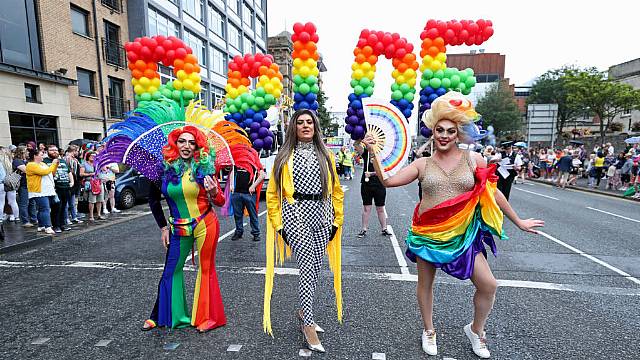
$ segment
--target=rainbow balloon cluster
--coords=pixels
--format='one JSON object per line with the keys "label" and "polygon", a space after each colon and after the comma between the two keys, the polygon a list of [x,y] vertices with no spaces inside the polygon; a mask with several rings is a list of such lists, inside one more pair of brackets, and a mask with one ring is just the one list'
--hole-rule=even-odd
{"label": "rainbow balloon cluster", "polygon": [[305,24],[299,23],[295,23],[293,27],[293,33],[291,39],[293,42],[293,50],[292,54],[293,62],[293,80],[294,102],[293,106],[294,110],[304,109],[317,110],[318,108],[317,95],[319,91],[318,80],[319,70],[317,64],[319,57],[317,50],[317,43],[319,38],[316,32],[316,27],[313,23],[309,22]]}
{"label": "rainbow balloon cluster", "polygon": [[[136,101],[147,101],[158,100],[164,96],[179,102],[187,102],[195,98],[201,92],[201,85],[200,68],[197,57],[192,53],[192,49],[185,45],[183,41],[173,36],[166,37],[158,34],[158,36],[137,38],[132,42],[127,42],[124,47],[127,53],[128,67],[131,71]],[[166,66],[172,66],[176,80],[165,85],[161,84],[160,76],[158,72],[158,62],[162,62]]]}
{"label": "rainbow balloon cluster", "polygon": [[410,117],[414,106],[412,102],[415,95],[416,71],[420,68],[413,51],[413,45],[396,33],[377,31],[371,31],[366,29],[361,32],[357,45],[354,50],[355,60],[352,66],[352,79],[350,84],[354,91],[348,97],[349,102],[347,113],[345,131],[351,134],[351,138],[355,140],[364,138],[366,124],[361,100],[372,95],[374,91],[374,80],[378,56],[384,55],[387,59],[391,59],[394,68],[392,75],[395,80],[391,87],[391,103],[398,108],[405,118]]}
{"label": "rainbow balloon cluster", "polygon": [[[480,45],[491,37],[494,32],[491,21],[481,19],[477,21],[469,20],[453,20],[445,22],[431,19],[427,23],[420,36],[422,43],[420,55],[423,59],[419,69],[422,73],[420,83],[419,118],[423,112],[430,109],[432,102],[449,91],[457,91],[467,96],[476,83],[476,79],[473,70],[469,68],[462,70],[455,68],[447,68],[446,63],[446,45]],[[432,131],[421,124],[420,134],[426,137],[431,136]]]}
{"label": "rainbow balloon cluster", "polygon": [[[273,134],[270,128],[270,122],[266,120],[267,114],[266,110],[275,105],[283,90],[282,81],[283,77],[278,66],[273,60],[272,56],[259,53],[254,55],[248,54],[235,56],[228,64],[228,78],[226,86],[226,103],[223,111],[229,113],[225,118],[235,122],[241,127],[249,130],[249,134],[253,147],[257,150],[272,148],[273,140]],[[258,79],[256,90],[250,91],[251,79]]]}

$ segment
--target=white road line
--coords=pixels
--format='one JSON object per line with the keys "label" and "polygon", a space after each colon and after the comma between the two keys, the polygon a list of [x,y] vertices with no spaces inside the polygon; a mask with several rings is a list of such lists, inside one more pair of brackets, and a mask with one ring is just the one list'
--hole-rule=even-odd
{"label": "white road line", "polygon": [[407,265],[403,252],[398,242],[397,238],[393,229],[391,225],[386,226],[391,232],[390,240],[397,260],[400,267],[401,273],[405,275],[410,274]]}
{"label": "white road line", "polygon": [[640,285],[640,280],[621,270],[601,260],[578,249],[570,245],[565,243],[558,239],[542,231],[538,230],[537,231],[539,234],[576,253],[598,264],[615,272],[629,280],[639,285]]}
{"label": "white road line", "polygon": [[640,223],[640,220],[638,220],[630,218],[620,215],[605,211],[595,208],[591,207],[587,207],[587,209],[607,214],[613,216],[638,223]]}
{"label": "white road line", "polygon": [[538,193],[531,191],[518,188],[513,188],[513,189],[524,192],[539,196],[550,199],[554,200],[559,201],[559,199],[554,197]]}

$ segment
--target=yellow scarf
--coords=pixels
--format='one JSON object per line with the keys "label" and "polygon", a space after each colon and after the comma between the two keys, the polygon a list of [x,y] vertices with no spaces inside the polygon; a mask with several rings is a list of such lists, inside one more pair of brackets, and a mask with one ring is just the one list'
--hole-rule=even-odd
{"label": "yellow scarf", "polygon": [[[290,156],[288,162],[283,165],[280,184],[280,192],[278,192],[274,175],[272,171],[266,194],[267,213],[266,238],[266,264],[263,325],[264,331],[273,336],[270,311],[271,297],[273,288],[275,261],[281,266],[286,258],[291,257],[291,249],[277,232],[283,228],[282,221],[282,211],[281,206],[283,197],[290,203],[294,202],[293,195],[294,191],[292,170],[293,166],[293,156]],[[331,196],[334,213],[334,224],[338,229],[334,237],[327,245],[327,252],[330,268],[334,276],[334,290],[336,298],[337,315],[338,321],[342,322],[341,260],[341,240],[342,226],[344,217],[343,208],[344,193],[340,185],[333,157],[330,157],[333,176],[329,176],[329,192]],[[335,178],[335,184],[331,179]]]}

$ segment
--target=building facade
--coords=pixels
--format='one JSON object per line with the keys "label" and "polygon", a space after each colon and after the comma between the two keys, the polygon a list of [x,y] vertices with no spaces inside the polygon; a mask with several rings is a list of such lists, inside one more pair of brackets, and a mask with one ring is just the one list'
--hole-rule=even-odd
{"label": "building facade", "polygon": [[[227,80],[227,64],[234,56],[249,53],[266,53],[267,15],[267,0],[128,0],[129,41],[137,37],[158,35],[175,36],[181,39],[190,47],[198,58],[201,69],[202,89],[200,96],[203,103],[209,107],[220,106],[225,94],[224,90]],[[160,65],[160,71],[163,85],[175,77],[170,68]]]}
{"label": "building facade", "polygon": [[447,67],[454,67],[461,70],[467,68],[473,69],[476,79],[476,83],[468,97],[474,104],[480,99],[495,82],[505,81],[508,86],[508,79],[505,78],[505,68],[506,56],[498,53],[484,53],[483,50],[473,50],[469,53],[461,54],[447,54]]}
{"label": "building facade", "polygon": [[[283,31],[275,36],[268,37],[267,42],[267,52],[274,57],[274,61],[278,64],[283,77],[283,93],[284,99],[288,98],[293,99],[293,76],[292,72],[293,64],[293,60],[291,55],[293,51],[293,44],[291,40],[291,34],[287,31]],[[287,123],[293,112],[292,107],[282,107],[279,112],[279,116],[283,123]]]}
{"label": "building facade", "polygon": [[[608,69],[609,78],[619,82],[629,84],[635,89],[640,89],[640,58],[612,66]],[[634,124],[640,124],[640,110],[628,110],[614,119],[615,122],[620,122],[623,126],[623,132],[631,133],[640,132],[640,130],[633,131]]]}

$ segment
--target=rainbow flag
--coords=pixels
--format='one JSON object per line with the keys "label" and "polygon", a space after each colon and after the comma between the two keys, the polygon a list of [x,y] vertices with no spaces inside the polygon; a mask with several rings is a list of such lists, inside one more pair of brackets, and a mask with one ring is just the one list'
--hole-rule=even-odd
{"label": "rainbow flag", "polygon": [[486,255],[485,244],[489,246],[494,254],[498,253],[492,236],[497,235],[503,240],[508,239],[503,230],[503,214],[496,202],[494,195],[497,189],[497,177],[495,173],[495,164],[485,168],[477,168],[475,174],[476,182],[474,188],[470,191],[436,205],[420,214],[418,204],[414,211],[412,226],[406,239],[407,249],[406,254],[413,262],[419,257],[457,278],[466,279],[471,277],[475,256],[479,251]]}

